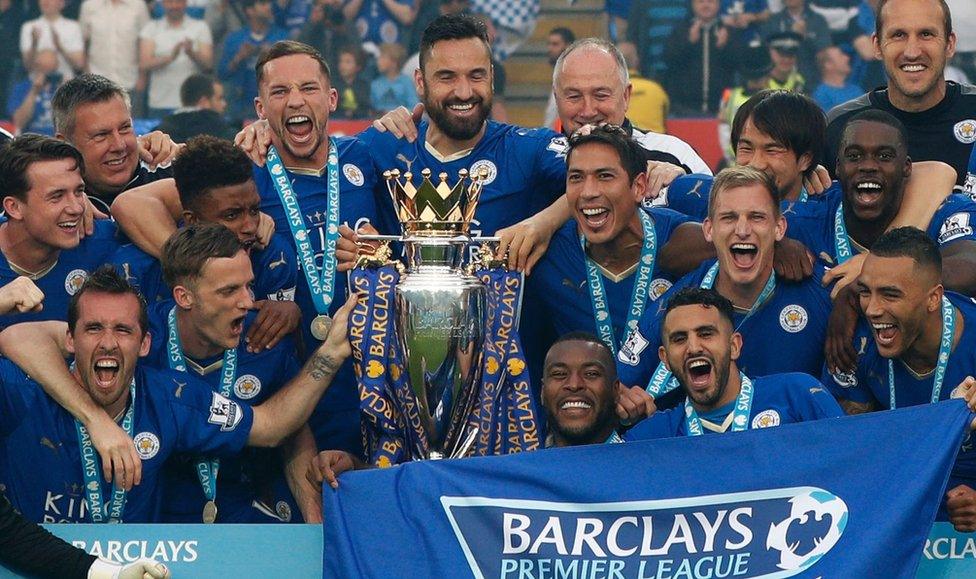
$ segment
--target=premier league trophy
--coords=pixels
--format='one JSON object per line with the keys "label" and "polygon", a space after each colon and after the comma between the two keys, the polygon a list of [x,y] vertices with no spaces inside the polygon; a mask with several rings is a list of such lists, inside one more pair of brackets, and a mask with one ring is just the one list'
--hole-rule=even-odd
{"label": "premier league trophy", "polygon": [[[394,290],[395,345],[402,354],[401,365],[407,376],[410,388],[389,388],[392,405],[404,418],[400,424],[413,432],[403,442],[413,460],[462,457],[466,455],[479,435],[479,425],[470,418],[482,396],[483,351],[486,332],[487,287],[462,265],[472,241],[469,228],[478,203],[485,175],[461,170],[457,183],[449,186],[447,173],[440,173],[437,185],[432,181],[430,169],[423,169],[419,186],[415,186],[411,172],[388,171],[383,174],[403,229],[403,237],[360,236],[361,240],[401,241],[407,266]],[[398,370],[388,372],[396,382]],[[368,262],[370,258],[363,256],[359,263]],[[389,255],[388,248],[379,254]]]}

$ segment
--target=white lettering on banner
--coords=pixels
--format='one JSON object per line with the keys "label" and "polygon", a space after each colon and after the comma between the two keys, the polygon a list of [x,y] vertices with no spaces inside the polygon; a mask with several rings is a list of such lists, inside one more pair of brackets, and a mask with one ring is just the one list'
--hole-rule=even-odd
{"label": "white lettering on banner", "polygon": [[151,558],[161,562],[173,562],[192,563],[198,559],[198,541],[194,540],[186,541],[141,541],[137,540],[125,541],[96,541],[89,544],[85,541],[75,540],[72,545],[86,551],[90,554],[119,563],[126,563],[135,561],[141,558]]}
{"label": "white lettering on banner", "polygon": [[923,552],[925,558],[929,560],[948,560],[971,559],[976,560],[976,539],[972,538],[942,537],[927,539],[925,545]]}

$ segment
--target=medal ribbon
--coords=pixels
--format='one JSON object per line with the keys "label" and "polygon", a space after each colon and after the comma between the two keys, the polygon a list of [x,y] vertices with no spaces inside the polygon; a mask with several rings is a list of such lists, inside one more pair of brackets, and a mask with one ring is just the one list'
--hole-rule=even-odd
{"label": "medal ribbon", "polygon": [[315,262],[315,253],[310,239],[311,233],[307,227],[300,207],[286,170],[274,145],[269,147],[266,160],[266,166],[283,207],[295,245],[301,267],[306,279],[317,314],[324,315],[328,313],[335,294],[337,263],[335,251],[339,235],[339,196],[338,157],[337,146],[334,139],[330,139],[327,169],[327,203],[325,231],[325,243],[323,249],[321,273]]}
{"label": "medal ribbon", "polygon": [[[355,358],[358,362],[355,366],[360,386],[360,404],[367,441],[366,449],[370,461],[377,465],[392,465],[402,460],[404,448],[402,439],[397,435],[400,431],[396,409],[387,390],[387,376],[391,369],[388,363],[390,339],[393,330],[390,303],[393,298],[393,281],[396,275],[395,270],[367,269],[355,269],[352,274],[352,286],[360,296],[351,318],[350,336]],[[384,288],[380,288],[381,275],[384,279]]]}
{"label": "medal ribbon", "polygon": [[[108,503],[103,501],[101,481],[101,463],[90,436],[86,428],[75,419],[75,425],[79,440],[86,497],[89,513],[93,523],[102,523],[107,522],[120,524],[123,520],[123,515],[127,497],[127,492],[113,481],[111,499]],[[131,439],[134,433],[135,383],[134,377],[129,385],[130,395],[129,405],[122,422],[122,427]]]}
{"label": "medal ribbon", "polygon": [[[645,390],[654,397],[667,393],[676,388],[679,384],[663,362],[659,362]],[[769,277],[762,291],[745,316],[736,327],[735,332],[770,298],[776,287],[775,272],[771,272]],[[709,268],[700,285],[701,289],[712,289],[719,270],[718,261]]]}
{"label": "medal ribbon", "polygon": [[843,203],[840,203],[836,210],[834,218],[834,232],[835,256],[838,265],[842,264],[850,259],[853,255],[850,239],[847,232],[843,212]]}
{"label": "medal ribbon", "polygon": [[[930,402],[934,403],[939,402],[945,374],[953,343],[955,326],[955,309],[943,294],[941,308],[943,325],[938,358],[933,380],[933,387]],[[894,368],[894,360],[888,359],[889,405],[892,410],[896,408],[896,398]]]}
{"label": "medal ribbon", "polygon": [[[186,373],[187,367],[178,331],[176,320],[176,306],[169,311],[167,322],[168,328],[168,336],[167,340],[169,365],[171,369]],[[215,502],[217,492],[216,484],[220,463],[219,458],[209,460],[200,460],[196,462],[196,472],[207,501]],[[233,385],[236,378],[237,354],[236,348],[225,349],[223,356],[220,389],[220,393],[228,399],[232,396]]]}
{"label": "medal ribbon", "polygon": [[[753,386],[751,380],[740,371],[740,392],[735,403],[731,428],[731,432],[739,432],[747,430],[753,402]],[[685,400],[685,423],[687,436],[703,436],[703,428],[700,418],[689,400]]]}
{"label": "medal ribbon", "polygon": [[[638,209],[643,235],[643,241],[632,293],[631,304],[624,329],[625,333],[636,329],[648,300],[649,288],[656,257],[657,241],[653,221],[645,211]],[[593,308],[597,332],[601,339],[610,349],[613,355],[616,356],[618,342],[614,336],[611,316],[602,276],[596,263],[586,255],[586,238],[580,233],[580,242],[584,255],[591,303]]]}

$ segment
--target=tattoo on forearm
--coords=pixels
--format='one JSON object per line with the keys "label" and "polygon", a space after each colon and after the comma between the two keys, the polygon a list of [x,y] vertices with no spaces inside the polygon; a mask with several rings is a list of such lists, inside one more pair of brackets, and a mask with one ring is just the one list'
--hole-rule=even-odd
{"label": "tattoo on forearm", "polygon": [[327,377],[335,375],[339,368],[341,363],[337,361],[331,356],[327,354],[316,353],[307,363],[307,370],[310,376],[315,380],[322,380]]}

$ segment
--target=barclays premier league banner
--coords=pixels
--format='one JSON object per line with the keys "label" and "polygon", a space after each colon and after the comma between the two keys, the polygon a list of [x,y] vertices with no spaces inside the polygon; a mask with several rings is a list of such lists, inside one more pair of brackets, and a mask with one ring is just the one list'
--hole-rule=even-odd
{"label": "barclays premier league banner", "polygon": [[[386,469],[343,474],[338,491],[325,489],[325,577],[469,577],[503,579],[635,579],[799,577],[914,577],[925,548],[938,503],[970,415],[960,401],[733,434],[538,451],[508,456],[417,462]],[[944,553],[950,546],[939,543],[935,548]]]}

